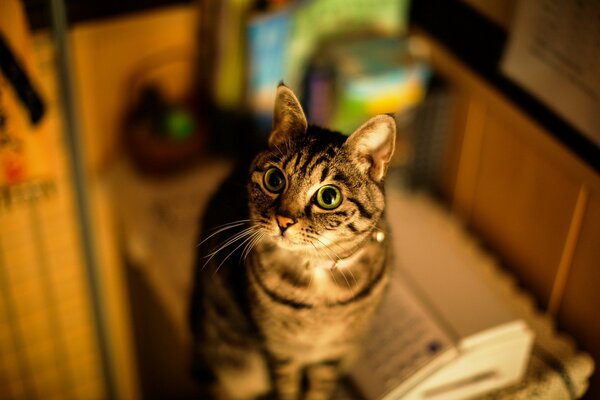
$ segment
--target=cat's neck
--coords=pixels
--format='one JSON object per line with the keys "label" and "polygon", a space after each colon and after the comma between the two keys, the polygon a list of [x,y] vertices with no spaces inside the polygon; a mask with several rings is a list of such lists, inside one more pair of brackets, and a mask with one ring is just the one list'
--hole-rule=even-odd
{"label": "cat's neck", "polygon": [[311,305],[326,304],[342,304],[370,287],[373,282],[379,281],[385,269],[383,265],[387,254],[385,241],[372,237],[346,258],[337,258],[309,251],[296,251],[283,248],[273,244],[274,242],[264,241],[257,245],[251,254],[246,265],[250,270],[249,276],[273,296],[290,299]]}
{"label": "cat's neck", "polygon": [[284,265],[286,269],[290,268],[295,269],[303,269],[308,270],[317,268],[334,270],[338,268],[351,268],[362,257],[368,257],[369,251],[376,247],[382,247],[387,239],[384,229],[377,228],[350,246],[337,244],[335,243],[321,249],[309,247],[305,249],[290,249],[279,245],[278,239],[265,240],[257,245],[255,251],[264,262],[274,265]]}

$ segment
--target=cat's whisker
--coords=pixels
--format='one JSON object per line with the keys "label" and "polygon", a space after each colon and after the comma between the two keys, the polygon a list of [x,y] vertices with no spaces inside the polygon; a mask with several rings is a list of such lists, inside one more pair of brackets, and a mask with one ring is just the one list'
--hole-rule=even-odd
{"label": "cat's whisker", "polygon": [[343,253],[348,253],[349,251],[348,249],[331,239],[325,236],[321,236],[321,239],[330,241],[329,242],[329,244],[335,245],[343,251]]}
{"label": "cat's whisker", "polygon": [[[254,227],[247,228],[243,231],[235,235],[224,244],[222,245],[216,250],[205,256],[205,258],[208,258],[204,264],[202,265],[202,271],[218,253],[234,243],[239,240],[246,239],[254,233],[253,231],[258,228],[253,226]],[[241,243],[244,244],[246,240]]]}
{"label": "cat's whisker", "polygon": [[[350,250],[338,243],[334,241],[334,240],[324,236],[321,236],[321,238],[325,240],[325,239],[329,240],[329,244],[334,245],[341,249],[344,254],[350,252]],[[373,224],[368,228],[371,229],[377,225],[378,224]]]}
{"label": "cat's whisker", "polygon": [[313,242],[308,242],[312,245],[313,249],[310,249],[312,253],[315,258],[320,259],[322,258],[321,254],[318,249]]}
{"label": "cat's whisker", "polygon": [[267,234],[267,232],[263,231],[261,231],[261,234],[255,241],[252,245],[248,252],[248,254],[246,254],[246,258],[250,253],[260,242]]}
{"label": "cat's whisker", "polygon": [[[336,264],[336,260],[329,254],[330,249],[328,250],[327,251],[328,247],[322,242],[317,238],[314,238],[326,247],[323,247],[324,252],[327,256],[332,262],[333,266],[334,268]],[[336,285],[339,285],[336,280],[335,275],[333,272],[333,268],[327,268],[332,278]],[[349,289],[350,285],[345,276],[344,274],[343,276],[345,280],[346,278],[346,282],[348,286]],[[337,260],[341,260],[334,251],[333,254],[339,259]],[[314,244],[315,243],[311,243],[316,250],[318,251],[318,250]]]}
{"label": "cat's whisker", "polygon": [[209,229],[208,232],[210,232],[219,229],[223,227],[227,227],[227,226],[236,224],[252,222],[254,220],[247,218],[249,219],[241,219],[233,221],[228,222]]}
{"label": "cat's whisker", "polygon": [[292,150],[292,140],[291,138],[287,138],[287,140],[285,142],[286,150],[287,152],[291,152]]}
{"label": "cat's whisker", "polygon": [[[316,237],[313,238],[324,246],[324,248],[325,252],[332,261],[334,263],[333,266],[335,267],[337,263],[329,254],[328,252],[332,252],[337,258],[339,262],[343,260],[327,245],[319,239]],[[343,270],[342,269],[338,269],[341,273],[343,277],[346,282],[349,289],[351,289],[351,286]],[[349,271],[354,281],[355,286],[357,283],[357,281],[353,274],[351,270],[347,270]],[[316,250],[316,245],[315,247],[313,243],[313,248],[314,246]],[[333,272],[331,272],[333,278]]]}
{"label": "cat's whisker", "polygon": [[[326,244],[317,237],[314,237],[314,239],[324,246],[324,249],[326,249],[334,255],[337,259],[337,261],[342,261],[342,260],[337,253]],[[336,262],[335,260],[334,263]],[[332,260],[333,262],[333,259]]]}
{"label": "cat's whisker", "polygon": [[279,147],[275,144],[273,144],[275,148],[276,148],[279,153],[282,158],[284,154]]}
{"label": "cat's whisker", "polygon": [[352,269],[347,269],[347,270],[350,274],[352,279],[353,279],[355,285],[359,284],[358,283],[358,282],[354,275],[352,271]]}
{"label": "cat's whisker", "polygon": [[335,283],[335,284],[339,286],[339,285],[332,270],[329,268],[327,269],[332,278]]}
{"label": "cat's whisker", "polygon": [[197,247],[201,246],[204,243],[211,238],[220,233],[227,230],[237,227],[241,226],[249,222],[252,222],[252,220],[248,219],[244,220],[240,220],[224,224],[217,227],[210,229],[213,230],[217,230],[204,239],[199,243],[195,246]]}
{"label": "cat's whisker", "polygon": [[251,226],[237,233],[231,237],[223,244],[218,248],[205,256],[205,258],[210,257],[214,255],[231,244],[245,236],[249,235],[250,234],[258,228],[254,226]]}
{"label": "cat's whisker", "polygon": [[[341,268],[335,268],[335,270],[340,272],[342,275],[347,284],[348,288],[351,289],[351,286],[346,276]],[[321,243],[338,258],[338,261],[341,261],[340,257],[324,243],[317,239]],[[333,269],[329,269],[331,274],[335,281]],[[334,263],[334,267],[336,267],[337,263],[337,262],[333,260],[334,259],[330,257]]]}
{"label": "cat's whisker", "polygon": [[[333,281],[334,281],[336,285],[338,285],[337,281],[331,269],[332,268],[325,268],[329,273]],[[318,256],[320,256],[320,253],[316,246],[311,241],[311,244],[314,248]],[[335,264],[335,260],[325,251],[325,255],[326,254],[328,258],[330,258],[333,263]],[[311,276],[313,275],[315,274],[311,274]]]}
{"label": "cat's whisker", "polygon": [[251,239],[249,242],[248,241],[244,247],[240,256],[240,260],[238,261],[243,262],[246,258],[247,253],[249,250],[249,246],[251,245],[253,241],[260,233],[258,230],[251,235]]}
{"label": "cat's whisker", "polygon": [[213,273],[213,275],[217,274],[218,272],[221,267],[229,257],[237,251],[240,247],[244,246],[247,242],[251,241],[254,236],[253,235],[258,232],[254,232],[247,237],[237,246],[221,261]]}
{"label": "cat's whisker", "polygon": [[349,290],[350,289],[352,288],[343,270],[344,269],[337,269],[337,271],[339,271],[342,275],[347,284]]}
{"label": "cat's whisker", "polygon": [[373,221],[369,223],[365,229],[368,233],[369,234],[371,234],[373,229],[375,229],[377,226],[379,222],[377,221]]}
{"label": "cat's whisker", "polygon": [[[320,249],[324,251],[321,253],[320,251],[318,254],[320,257],[322,253],[324,253],[332,262],[334,266],[338,260],[342,260],[334,253],[338,259],[337,261],[330,255],[330,249],[328,249],[326,245],[317,238],[315,236],[314,239],[320,243],[323,247]],[[319,249],[313,244],[315,243],[311,243],[316,250],[319,251]]]}
{"label": "cat's whisker", "polygon": [[257,245],[264,236],[266,234],[260,228],[255,234],[250,242],[245,247],[241,257],[241,261],[245,261],[247,257],[255,246]]}
{"label": "cat's whisker", "polygon": [[[321,238],[323,239],[327,239],[331,242],[329,243],[336,245],[340,248],[346,253],[349,251],[339,244],[335,242],[331,239],[324,237]],[[359,284],[358,283],[351,269],[347,269],[347,270],[350,274],[353,280],[355,285]]]}
{"label": "cat's whisker", "polygon": [[208,262],[213,258],[220,252],[224,250],[228,247],[233,245],[237,242],[242,241],[242,243],[245,243],[247,239],[249,239],[253,234],[252,232],[248,232],[243,235],[241,235],[235,238],[235,240],[230,240],[228,244],[220,247],[218,251],[212,252],[215,253],[208,256],[210,256],[208,260],[206,261]]}
{"label": "cat's whisker", "polygon": [[[225,240],[221,241],[221,243],[213,247],[214,248],[220,247],[221,246],[225,244],[229,241],[234,239],[236,236],[245,234],[246,233],[254,231],[258,229],[258,226],[257,226],[253,224],[244,228],[242,228],[231,234],[230,236],[225,238]],[[219,250],[213,250],[209,255],[213,252]]]}

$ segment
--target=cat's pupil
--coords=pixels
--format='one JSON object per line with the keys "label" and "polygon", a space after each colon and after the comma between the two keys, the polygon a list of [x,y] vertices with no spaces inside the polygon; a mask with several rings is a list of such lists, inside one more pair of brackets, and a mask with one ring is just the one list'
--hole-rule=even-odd
{"label": "cat's pupil", "polygon": [[275,188],[277,188],[281,186],[283,182],[282,178],[279,173],[272,173],[268,178],[269,185],[270,185]]}
{"label": "cat's pupil", "polygon": [[326,205],[331,205],[335,202],[336,196],[336,192],[334,189],[328,188],[323,191],[321,196],[323,201]]}

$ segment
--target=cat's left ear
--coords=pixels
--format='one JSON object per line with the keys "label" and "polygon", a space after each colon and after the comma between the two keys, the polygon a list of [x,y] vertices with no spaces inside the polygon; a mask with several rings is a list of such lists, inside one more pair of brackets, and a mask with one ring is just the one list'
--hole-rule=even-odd
{"label": "cat's left ear", "polygon": [[355,131],[346,141],[344,146],[348,151],[353,162],[376,182],[381,182],[387,173],[387,169],[395,148],[396,126],[394,118],[388,115],[377,115],[366,122]]}
{"label": "cat's left ear", "polygon": [[304,113],[299,101],[291,90],[282,83],[278,87],[276,97],[273,116],[273,128],[268,140],[269,146],[273,147],[277,147],[289,142],[291,137],[302,135],[306,133],[308,124]]}

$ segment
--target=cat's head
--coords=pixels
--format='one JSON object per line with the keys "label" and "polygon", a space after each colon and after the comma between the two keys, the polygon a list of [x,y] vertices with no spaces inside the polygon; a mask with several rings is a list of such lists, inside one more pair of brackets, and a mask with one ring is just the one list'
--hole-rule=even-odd
{"label": "cat's head", "polygon": [[381,115],[371,118],[347,138],[341,134],[308,125],[301,106],[293,92],[283,84],[277,90],[272,131],[268,139],[269,147],[254,159],[249,174],[248,192],[251,217],[270,238],[284,248],[316,250],[338,254],[355,245],[371,234],[382,214],[384,207],[383,182],[395,145],[395,121],[391,116]]}

